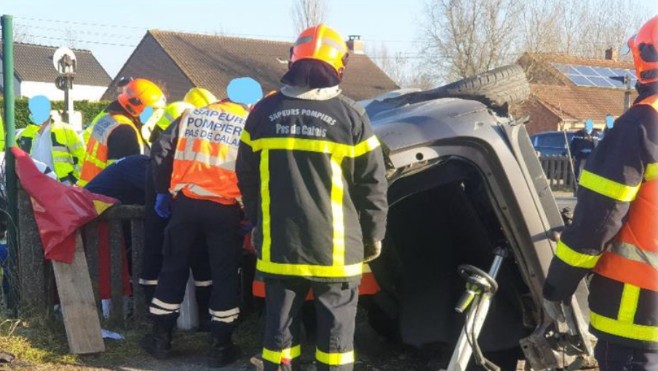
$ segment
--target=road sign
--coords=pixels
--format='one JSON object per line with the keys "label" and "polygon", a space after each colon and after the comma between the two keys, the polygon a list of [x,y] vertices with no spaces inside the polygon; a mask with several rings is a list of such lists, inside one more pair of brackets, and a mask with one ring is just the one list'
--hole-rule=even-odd
{"label": "road sign", "polygon": [[72,50],[66,47],[59,47],[55,52],[53,56],[53,65],[59,74],[71,74],[75,72],[77,65],[76,57]]}

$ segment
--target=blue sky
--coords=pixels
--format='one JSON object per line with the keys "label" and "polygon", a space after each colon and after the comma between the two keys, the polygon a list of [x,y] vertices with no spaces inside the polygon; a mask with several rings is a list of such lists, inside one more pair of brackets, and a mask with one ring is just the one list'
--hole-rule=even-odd
{"label": "blue sky", "polygon": [[[14,0],[3,2],[1,13],[14,16],[14,29],[28,35],[30,42],[43,45],[66,46],[69,40],[74,40],[74,48],[91,50],[110,75],[114,77],[148,29],[157,29],[227,35],[287,41],[293,41],[296,35],[291,13],[293,0],[241,0],[237,1],[215,0],[167,0],[151,1],[137,0],[91,1],[71,0],[60,2],[49,0]],[[355,34],[361,35],[367,46],[385,44],[391,52],[413,53],[413,43],[418,32],[415,23],[422,9],[422,0],[393,1],[359,0],[328,0],[328,24],[336,29],[344,36]]]}
{"label": "blue sky", "polygon": [[[30,42],[43,45],[66,46],[71,39],[75,48],[91,50],[110,75],[114,77],[148,29],[156,29],[217,34],[286,41],[293,41],[296,35],[290,10],[295,0],[131,0],[96,1],[92,0],[66,0],[61,2],[49,0],[5,0],[0,13],[14,15],[14,29],[28,35]],[[327,23],[344,35],[360,34],[367,47],[385,45],[391,54],[401,52],[410,59],[417,55],[415,44],[419,32],[418,23],[422,16],[424,0],[326,0],[329,8]],[[658,0],[636,0],[649,8],[658,9]]]}

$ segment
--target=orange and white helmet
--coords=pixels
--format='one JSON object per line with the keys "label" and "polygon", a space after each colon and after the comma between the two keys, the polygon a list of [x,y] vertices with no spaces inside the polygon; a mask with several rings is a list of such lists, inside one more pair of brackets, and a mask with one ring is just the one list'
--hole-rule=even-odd
{"label": "orange and white helmet", "polygon": [[146,107],[150,107],[154,109],[164,108],[166,103],[166,99],[163,92],[156,84],[149,80],[140,78],[137,78],[130,81],[126,84],[123,90],[119,95],[117,99],[120,105],[133,117],[137,117],[143,112]]}
{"label": "orange and white helmet", "polygon": [[184,95],[183,101],[192,105],[197,108],[204,107],[212,103],[217,101],[217,99],[213,93],[206,89],[197,87],[193,87]]}
{"label": "orange and white helmet", "polygon": [[640,83],[644,84],[658,81],[658,16],[655,16],[644,24],[639,30],[637,34],[629,39],[628,44],[633,56],[637,78]]}
{"label": "orange and white helmet", "polygon": [[293,63],[299,60],[306,59],[312,59],[321,61],[327,63],[335,70],[339,77],[342,77],[348,58],[348,48],[346,43],[342,37],[333,29],[323,24],[316,25],[318,26],[311,27],[301,32],[291,50],[290,62]]}

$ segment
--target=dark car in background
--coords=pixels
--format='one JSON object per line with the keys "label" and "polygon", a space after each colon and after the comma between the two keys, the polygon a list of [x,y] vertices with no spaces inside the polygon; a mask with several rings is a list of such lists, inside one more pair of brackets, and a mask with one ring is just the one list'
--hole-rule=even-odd
{"label": "dark car in background", "polygon": [[530,136],[531,143],[540,156],[568,156],[568,147],[575,133],[576,132],[554,131],[548,131],[544,132],[540,132]]}

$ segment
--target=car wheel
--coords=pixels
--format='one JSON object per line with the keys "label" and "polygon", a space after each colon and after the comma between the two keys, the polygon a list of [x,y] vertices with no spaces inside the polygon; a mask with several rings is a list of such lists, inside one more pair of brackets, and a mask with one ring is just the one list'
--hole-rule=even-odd
{"label": "car wheel", "polygon": [[527,99],[530,93],[529,83],[521,66],[515,64],[497,68],[492,70],[448,84],[436,89],[443,92],[447,96],[479,100],[484,100],[488,105],[500,108],[508,104],[520,102]]}

